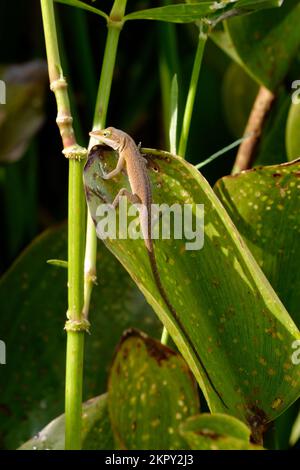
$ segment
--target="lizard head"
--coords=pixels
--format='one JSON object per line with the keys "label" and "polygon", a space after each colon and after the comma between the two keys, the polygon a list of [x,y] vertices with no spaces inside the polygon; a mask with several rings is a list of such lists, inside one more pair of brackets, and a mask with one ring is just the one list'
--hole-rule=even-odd
{"label": "lizard head", "polygon": [[122,145],[124,138],[123,134],[127,135],[124,132],[113,127],[108,127],[108,128],[101,130],[96,130],[89,133],[90,136],[96,139],[110,147],[115,150],[118,150]]}

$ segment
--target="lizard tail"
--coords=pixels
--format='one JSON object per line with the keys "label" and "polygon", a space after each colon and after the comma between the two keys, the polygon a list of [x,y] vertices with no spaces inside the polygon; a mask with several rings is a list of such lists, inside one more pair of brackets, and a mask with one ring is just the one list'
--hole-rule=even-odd
{"label": "lizard tail", "polygon": [[161,279],[158,271],[156,259],[153,247],[153,243],[152,239],[145,239],[145,243],[146,245],[150,263],[155,283],[166,305],[171,312],[174,318],[178,324],[186,339],[189,345],[200,364],[209,383],[211,387],[217,395],[224,406],[228,409],[226,404],[218,391],[214,385],[203,362],[185,330],[185,329],[175,309],[169,300],[161,281]]}

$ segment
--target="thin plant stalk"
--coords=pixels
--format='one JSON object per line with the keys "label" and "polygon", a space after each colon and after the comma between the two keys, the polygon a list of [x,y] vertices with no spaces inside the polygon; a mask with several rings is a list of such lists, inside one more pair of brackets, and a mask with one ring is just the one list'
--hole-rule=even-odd
{"label": "thin plant stalk", "polygon": [[[124,16],[127,0],[116,0],[112,8],[108,24],[108,31],[101,73],[98,90],[93,123],[93,130],[100,129],[105,127],[107,112],[110,95],[118,45],[119,37],[122,27],[122,20]],[[85,275],[84,288],[84,304],[83,311],[86,319],[88,316],[92,291],[93,287],[96,281],[96,275],[97,240],[95,227],[92,219],[88,211],[87,220],[86,242],[84,268]],[[89,144],[89,150],[96,142],[91,137]]]}
{"label": "thin plant stalk", "polygon": [[[169,119],[169,152],[176,154],[177,152],[177,136],[178,114],[178,87],[177,74],[175,73],[172,79],[171,84],[171,90],[169,98],[169,107],[168,111]],[[165,326],[164,326],[162,331],[161,342],[163,345],[167,345],[169,340],[169,334]]]}
{"label": "thin plant stalk", "polygon": [[[178,51],[176,33],[176,25],[169,23],[160,24],[157,25],[158,32],[159,48],[159,63],[160,83],[162,103],[163,120],[166,139],[170,147],[170,142],[168,132],[169,132],[170,116],[170,87],[175,73],[179,78],[179,66]],[[162,5],[167,5],[171,4],[170,0],[164,0]]]}
{"label": "thin plant stalk", "polygon": [[198,83],[202,63],[203,55],[207,39],[207,34],[200,29],[200,31],[196,53],[194,61],[190,84],[183,118],[183,121],[180,139],[178,151],[179,155],[183,157],[185,156],[186,151],[192,116],[194,106]]}
{"label": "thin plant stalk", "polygon": [[72,123],[72,119],[66,81],[63,75],[58,45],[54,11],[53,0],[41,0],[41,6],[49,72],[50,86],[55,95],[57,104],[57,122],[61,135],[64,149],[63,153],[69,160],[69,196],[68,221],[68,319],[66,323],[67,337],[66,368],[66,383],[65,406],[66,426],[65,445],[66,449],[81,449],[82,390],[84,336],[87,326],[82,317],[84,279],[83,274],[84,246],[85,204],[82,177],[83,164],[87,152],[77,144]]}
{"label": "thin plant stalk", "polygon": [[250,137],[251,137],[251,134],[247,134],[244,136],[236,140],[232,143],[216,152],[203,161],[195,165],[195,169],[200,169],[226,153],[238,146]]}

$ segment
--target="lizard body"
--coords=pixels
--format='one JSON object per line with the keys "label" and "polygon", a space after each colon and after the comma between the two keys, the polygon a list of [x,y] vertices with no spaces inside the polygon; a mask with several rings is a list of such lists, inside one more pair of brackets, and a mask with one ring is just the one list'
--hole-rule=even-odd
{"label": "lizard body", "polygon": [[91,132],[90,135],[115,150],[120,154],[116,168],[106,175],[101,176],[105,179],[110,179],[116,176],[126,167],[131,193],[125,188],[121,189],[113,201],[112,205],[115,209],[119,204],[120,197],[126,196],[132,204],[141,203],[140,219],[141,229],[148,254],[152,272],[156,285],[166,305],[177,323],[180,327],[186,339],[198,360],[211,386],[225,407],[228,408],[213,383],[197,351],[191,341],[175,309],[169,300],[162,283],[158,270],[153,243],[151,236],[151,215],[152,193],[150,181],[146,167],[147,161],[140,153],[139,149],[132,138],[124,132],[109,126],[107,129]]}

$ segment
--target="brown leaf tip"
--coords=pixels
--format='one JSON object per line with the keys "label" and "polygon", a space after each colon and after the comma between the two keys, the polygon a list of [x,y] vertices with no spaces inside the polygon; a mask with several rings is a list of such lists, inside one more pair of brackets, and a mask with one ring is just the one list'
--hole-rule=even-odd
{"label": "brown leaf tip", "polygon": [[[146,347],[148,355],[157,361],[158,365],[162,365],[162,361],[167,361],[171,357],[176,356],[176,352],[169,348],[163,345],[157,340],[149,337],[148,335],[141,331],[136,329],[130,328],[123,333],[121,340],[118,346],[118,351],[123,347],[125,342],[132,338],[140,339],[143,344]],[[137,342],[137,347],[139,347],[138,344]]]}
{"label": "brown leaf tip", "polygon": [[248,408],[249,415],[247,420],[251,429],[251,436],[250,441],[255,444],[263,445],[263,435],[267,430],[269,426],[270,421],[264,411],[255,405],[250,405]]}

